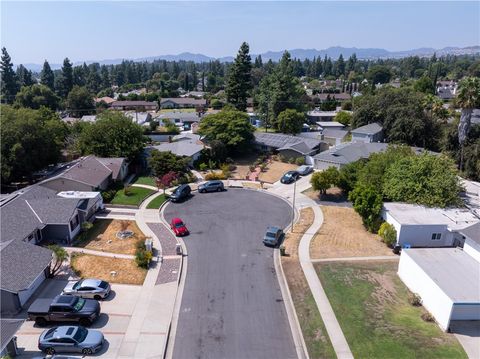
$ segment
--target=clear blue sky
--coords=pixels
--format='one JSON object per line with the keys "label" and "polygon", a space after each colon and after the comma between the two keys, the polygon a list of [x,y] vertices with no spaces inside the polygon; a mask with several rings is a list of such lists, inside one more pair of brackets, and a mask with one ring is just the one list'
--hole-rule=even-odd
{"label": "clear blue sky", "polygon": [[144,57],[185,52],[199,53],[217,57],[234,55],[242,41],[248,41],[252,53],[299,48],[326,48],[331,46],[384,48],[388,50],[404,50],[421,47],[469,46],[480,44],[480,2],[385,2],[224,2],[52,2],[1,2],[1,44],[6,47],[15,63],[41,63],[45,59],[52,63],[60,63],[66,55],[73,61]]}

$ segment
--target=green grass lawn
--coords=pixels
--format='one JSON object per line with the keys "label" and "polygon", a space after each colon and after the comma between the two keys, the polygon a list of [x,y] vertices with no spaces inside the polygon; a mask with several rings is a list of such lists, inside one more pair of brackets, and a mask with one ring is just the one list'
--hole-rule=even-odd
{"label": "green grass lawn", "polygon": [[110,203],[114,204],[123,205],[128,205],[139,206],[142,201],[151,194],[155,192],[155,191],[148,189],[139,187],[135,187],[131,186],[129,189],[128,196],[123,189],[118,191]]}
{"label": "green grass lawn", "polygon": [[153,199],[147,206],[147,209],[158,209],[166,200],[166,195],[162,194]]}
{"label": "green grass lawn", "polygon": [[156,187],[155,179],[153,177],[149,176],[140,176],[142,177],[138,177],[134,183],[135,184],[140,184],[154,186]]}
{"label": "green grass lawn", "polygon": [[421,314],[425,312],[424,308],[411,306],[408,301],[408,290],[396,274],[398,263],[386,262],[371,262],[367,263],[326,263],[314,265],[355,358],[467,358],[464,350],[453,335],[445,333],[433,322],[426,322],[421,319]]}

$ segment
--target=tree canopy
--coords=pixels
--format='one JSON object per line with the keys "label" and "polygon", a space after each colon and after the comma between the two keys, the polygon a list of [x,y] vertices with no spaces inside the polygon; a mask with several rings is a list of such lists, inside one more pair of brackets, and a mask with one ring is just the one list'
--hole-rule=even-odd
{"label": "tree canopy", "polygon": [[303,112],[297,111],[293,109],[288,109],[281,112],[278,116],[275,122],[275,128],[279,130],[280,132],[293,135],[297,134],[301,132],[303,128],[303,124],[305,123],[305,115]]}
{"label": "tree canopy", "polygon": [[74,86],[68,95],[67,100],[67,108],[71,115],[75,117],[80,117],[94,113],[95,107],[93,97],[86,87],[82,87]]}
{"label": "tree canopy", "polygon": [[36,85],[22,87],[15,97],[15,106],[22,107],[34,109],[38,109],[43,106],[55,110],[57,109],[59,105],[60,99],[51,89],[44,85],[38,84],[34,84]]}
{"label": "tree canopy", "polygon": [[13,69],[13,64],[9,55],[5,47],[3,47],[1,51],[2,51],[0,66],[1,76],[1,103],[11,103],[14,101],[16,93],[18,90],[17,78],[16,74]]}
{"label": "tree canopy", "polygon": [[161,152],[157,150],[152,150],[148,159],[148,164],[154,176],[160,179],[169,174],[175,174],[177,177],[188,172],[188,168],[189,158],[178,156],[168,151]]}
{"label": "tree canopy", "polygon": [[247,104],[248,91],[252,88],[251,75],[252,64],[251,63],[251,58],[249,54],[249,45],[245,42],[243,42],[232,66],[230,69],[225,91],[228,103],[232,104],[237,110],[244,111],[246,110]]}

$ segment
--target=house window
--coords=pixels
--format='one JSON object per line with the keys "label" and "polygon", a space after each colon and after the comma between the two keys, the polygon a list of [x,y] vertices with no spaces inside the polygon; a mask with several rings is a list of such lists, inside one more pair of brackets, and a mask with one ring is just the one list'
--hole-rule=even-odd
{"label": "house window", "polygon": [[70,222],[70,230],[73,231],[76,229],[79,224],[79,217],[77,213],[74,218],[73,217],[71,221]]}
{"label": "house window", "polygon": [[433,233],[432,236],[432,238],[430,239],[435,240],[440,240],[441,238],[441,233]]}

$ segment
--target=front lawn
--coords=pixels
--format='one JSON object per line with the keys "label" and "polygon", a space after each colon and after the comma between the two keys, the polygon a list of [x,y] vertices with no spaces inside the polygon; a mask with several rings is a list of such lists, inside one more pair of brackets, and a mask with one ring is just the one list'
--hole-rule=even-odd
{"label": "front lawn", "polygon": [[[142,285],[145,279],[148,270],[138,267],[133,259],[127,259],[106,257],[77,253],[71,255],[71,266],[73,271],[82,278],[97,278],[112,283]],[[116,275],[111,275],[113,271]]]}
{"label": "front lawn", "polygon": [[353,354],[357,358],[467,358],[464,350],[453,335],[445,333],[433,322],[422,321],[421,316],[426,311],[421,307],[415,307],[409,304],[408,299],[409,291],[396,274],[398,264],[390,262],[373,262],[357,263],[339,262],[316,264],[315,266],[320,279]]}
{"label": "front lawn", "polygon": [[134,183],[135,184],[139,184],[148,185],[156,187],[156,183],[154,177],[150,176],[140,176],[142,177],[138,177]]}
{"label": "front lawn", "polygon": [[162,204],[166,201],[167,197],[165,194],[161,194],[155,198],[147,205],[147,209],[159,209]]}
{"label": "front lawn", "polygon": [[125,194],[125,190],[119,190],[114,197],[111,202],[113,204],[122,205],[126,205],[139,206],[143,200],[156,191],[145,188],[137,187],[132,186],[128,188],[127,194]]}

